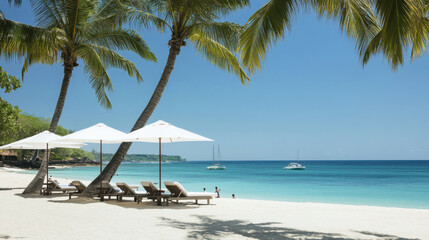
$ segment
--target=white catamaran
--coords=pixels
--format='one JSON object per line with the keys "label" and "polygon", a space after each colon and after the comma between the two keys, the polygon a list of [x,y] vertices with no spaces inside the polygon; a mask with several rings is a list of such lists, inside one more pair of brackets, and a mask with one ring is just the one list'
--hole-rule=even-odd
{"label": "white catamaran", "polygon": [[[306,168],[307,167],[300,165],[302,164],[291,162],[293,163],[289,163],[288,166],[287,166],[282,169],[287,170],[305,170]],[[297,161],[299,161],[299,149],[297,152]]]}
{"label": "white catamaran", "polygon": [[226,167],[225,166],[221,166],[220,163],[219,164],[220,160],[221,162],[222,160],[220,152],[220,147],[218,144],[218,159],[219,162],[216,163],[215,162],[215,155],[214,144],[213,146],[213,150],[212,165],[207,167],[206,169],[209,170],[226,170]]}

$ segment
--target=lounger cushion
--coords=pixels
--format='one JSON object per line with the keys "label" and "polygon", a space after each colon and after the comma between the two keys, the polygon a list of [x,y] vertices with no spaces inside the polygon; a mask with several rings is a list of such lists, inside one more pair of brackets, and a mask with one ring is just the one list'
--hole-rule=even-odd
{"label": "lounger cushion", "polygon": [[209,196],[213,197],[217,195],[215,193],[199,192],[189,192],[188,191],[187,196],[191,197],[192,196]]}
{"label": "lounger cushion", "polygon": [[60,185],[59,191],[60,190],[76,190],[76,187],[72,186],[64,185]]}
{"label": "lounger cushion", "polygon": [[164,185],[168,188],[169,186],[174,187],[175,187],[180,191],[178,192],[171,192],[176,195],[181,194],[182,197],[182,195],[187,197],[188,193],[185,189],[180,183],[176,182],[164,182]]}
{"label": "lounger cushion", "polygon": [[152,183],[154,182],[148,181],[141,181],[142,186],[143,186],[148,193],[153,194],[155,193],[152,191],[155,191],[159,189]]}
{"label": "lounger cushion", "polygon": [[76,181],[72,181],[71,185],[76,187],[77,188],[79,192],[83,192],[86,188],[86,184],[85,186],[82,182],[75,180]]}
{"label": "lounger cushion", "polygon": [[140,191],[136,191],[131,187],[127,184],[122,182],[118,182],[120,183],[116,183],[116,184],[120,189],[126,193],[137,194],[137,195],[146,194],[146,192]]}
{"label": "lounger cushion", "polygon": [[49,177],[48,182],[53,184],[55,187],[56,188],[61,188],[60,183],[56,180],[50,178]]}
{"label": "lounger cushion", "polygon": [[147,192],[143,191],[134,191],[135,194],[147,194]]}
{"label": "lounger cushion", "polygon": [[113,187],[109,182],[105,181],[102,182],[102,187],[105,188],[109,188],[111,191],[116,192],[120,192],[122,191],[118,188]]}
{"label": "lounger cushion", "polygon": [[[74,186],[72,186],[65,184],[60,184],[58,181],[51,178],[50,179],[49,177],[48,182],[54,184],[54,189],[51,190],[62,190],[66,191],[71,190],[76,190],[78,189]],[[42,189],[47,189],[45,188],[44,188]]]}

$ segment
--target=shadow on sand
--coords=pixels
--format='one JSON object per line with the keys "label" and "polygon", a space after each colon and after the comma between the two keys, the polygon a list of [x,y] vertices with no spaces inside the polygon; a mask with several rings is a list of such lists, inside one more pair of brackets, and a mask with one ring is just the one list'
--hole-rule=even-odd
{"label": "shadow on sand", "polygon": [[[149,200],[144,200],[138,204],[130,198],[125,198],[121,201],[117,201],[113,196],[111,199],[105,199],[102,203],[116,206],[125,208],[144,209],[178,209],[190,209],[209,206],[214,205],[199,204],[195,204],[192,202],[182,202],[178,204],[174,203],[170,203],[167,207],[164,202],[161,206],[157,206],[155,201]],[[49,202],[59,203],[80,204],[89,204],[100,203],[99,199],[95,198],[85,197],[73,197],[72,199],[68,199],[68,195],[58,193],[47,196],[42,195],[38,194],[25,194],[17,193],[14,195],[24,198],[31,198],[35,199],[39,198],[48,199]]]}
{"label": "shadow on sand", "polygon": [[[356,239],[346,237],[342,234],[307,231],[277,226],[279,223],[275,222],[253,223],[240,220],[220,220],[205,216],[195,215],[199,222],[185,222],[167,218],[161,218],[165,225],[176,228],[188,230],[188,234],[187,239],[206,239],[208,240],[221,239],[229,235],[237,235],[242,237],[263,240],[295,240],[299,239],[314,240],[354,240]],[[365,232],[357,232],[366,235],[370,235],[369,239],[374,239],[374,238],[382,240],[411,240],[390,235]]]}
{"label": "shadow on sand", "polygon": [[63,194],[54,194],[46,196],[47,195],[35,194],[28,194],[16,193],[13,195],[18,196],[27,199],[31,198],[36,199],[40,198],[47,199],[64,198],[65,195]]}
{"label": "shadow on sand", "polygon": [[23,239],[23,237],[14,237],[2,234],[0,234],[0,239]]}
{"label": "shadow on sand", "polygon": [[[113,199],[106,199],[101,203],[111,205],[124,208],[135,209],[157,209],[161,210],[170,209],[176,210],[185,209],[191,209],[208,206],[204,204],[198,205],[190,202],[188,203],[178,203],[180,204],[170,203],[167,207],[164,203],[160,206],[157,206],[156,202],[151,200],[144,200],[138,204],[132,200],[128,198],[124,198],[122,201],[118,201],[112,198]],[[53,199],[47,201],[57,203],[80,204],[89,204],[100,203],[99,199],[88,198],[86,197],[81,197],[69,199],[55,199],[55,197],[48,196]]]}
{"label": "shadow on sand", "polygon": [[355,232],[366,235],[379,238],[379,239],[386,240],[420,240],[418,239],[403,238],[391,235],[385,234],[376,233],[372,232],[364,231],[355,231]]}

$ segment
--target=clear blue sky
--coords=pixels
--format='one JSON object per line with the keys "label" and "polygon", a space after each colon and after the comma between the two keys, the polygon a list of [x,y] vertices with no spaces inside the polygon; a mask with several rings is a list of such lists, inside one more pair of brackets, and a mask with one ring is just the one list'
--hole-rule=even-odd
{"label": "clear blue sky", "polygon": [[[429,80],[429,58],[427,54],[411,63],[407,57],[404,65],[395,72],[381,56],[374,57],[367,66],[362,67],[355,49],[354,42],[342,33],[336,23],[318,19],[313,13],[302,13],[295,18],[292,31],[269,52],[262,70],[253,76],[251,84],[243,86],[235,76],[210,64],[194,50],[191,44],[182,49],[171,77],[160,103],[148,123],[161,119],[215,140],[221,146],[223,158],[227,160],[291,160],[296,158],[296,150],[300,148],[300,158],[310,160],[429,159]],[[158,63],[149,63],[130,53],[123,54],[134,62],[145,80],[143,84],[138,84],[124,72],[113,69],[109,71],[115,90],[109,95],[114,107],[111,111],[100,107],[81,64],[73,73],[60,124],[69,129],[78,130],[100,122],[123,131],[128,132],[146,105],[158,81],[164,66],[168,52],[168,34],[139,30],[142,35],[158,58]],[[63,75],[62,64],[50,65],[33,65],[26,74],[22,88],[3,97],[27,113],[47,118],[52,117]],[[190,160],[211,160],[212,143],[195,143],[163,144],[163,153],[180,155]],[[27,3],[19,8],[9,7],[6,1],[1,1],[0,8],[7,18],[34,25],[34,17]],[[228,16],[227,20],[242,23],[266,1],[252,1],[252,6]],[[128,153],[157,153],[157,144],[135,143]],[[7,63],[1,58],[0,63],[10,74],[20,76],[22,62]],[[117,145],[107,145],[103,148],[108,152],[115,152]],[[89,145],[86,149],[97,148],[97,145]]]}

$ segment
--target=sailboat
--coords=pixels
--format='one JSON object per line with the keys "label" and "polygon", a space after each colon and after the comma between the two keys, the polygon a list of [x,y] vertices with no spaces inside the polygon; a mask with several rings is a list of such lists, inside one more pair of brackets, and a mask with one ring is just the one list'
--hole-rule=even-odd
{"label": "sailboat", "polygon": [[[282,169],[287,170],[305,170],[306,168],[306,167],[301,165],[301,164],[293,162],[291,163],[289,163],[288,166],[287,166]],[[297,161],[299,161],[299,149],[297,152]]]}
{"label": "sailboat", "polygon": [[[209,170],[226,170],[226,167],[225,166],[221,166],[219,162],[216,163],[215,160],[215,155],[214,144],[213,146],[213,150],[212,165],[207,167],[206,169]],[[220,147],[218,144],[218,156],[220,162],[221,160]]]}

